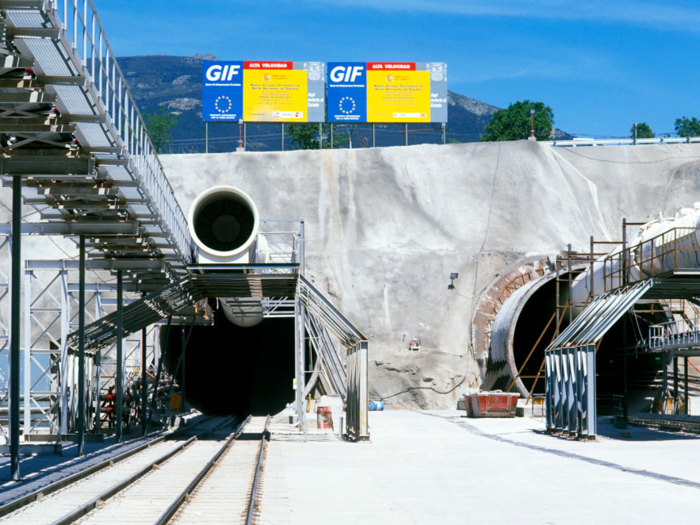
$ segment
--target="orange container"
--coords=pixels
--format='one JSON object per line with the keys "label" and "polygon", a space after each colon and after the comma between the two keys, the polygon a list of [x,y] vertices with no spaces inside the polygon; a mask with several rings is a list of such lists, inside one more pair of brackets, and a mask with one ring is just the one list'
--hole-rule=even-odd
{"label": "orange container", "polygon": [[482,392],[465,396],[467,400],[468,417],[482,418],[487,417],[515,417],[517,402],[520,396],[520,394],[495,392]]}

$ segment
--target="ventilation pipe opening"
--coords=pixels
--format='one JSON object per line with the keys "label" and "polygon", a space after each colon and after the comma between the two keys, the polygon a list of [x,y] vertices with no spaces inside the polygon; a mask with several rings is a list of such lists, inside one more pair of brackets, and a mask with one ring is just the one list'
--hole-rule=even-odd
{"label": "ventilation pipe opening", "polygon": [[195,200],[190,208],[189,221],[191,236],[200,249],[200,262],[209,263],[230,263],[234,262],[247,263],[249,260],[242,260],[254,246],[259,228],[259,218],[257,208],[251,198],[244,191],[228,186],[216,186],[201,193]]}
{"label": "ventilation pipe opening", "polygon": [[[195,408],[207,414],[245,416],[274,414],[280,412],[294,398],[293,381],[295,376],[294,357],[294,319],[267,319],[255,326],[244,328],[228,322],[220,309],[215,312],[215,326],[185,327],[185,338],[192,328],[192,334],[186,347],[184,367],[185,397],[188,408]],[[182,326],[170,327],[170,338],[166,329],[161,330],[161,343],[164,353],[164,364],[171,375],[175,372],[182,350]],[[177,373],[177,381],[181,386],[183,381],[183,370]]]}

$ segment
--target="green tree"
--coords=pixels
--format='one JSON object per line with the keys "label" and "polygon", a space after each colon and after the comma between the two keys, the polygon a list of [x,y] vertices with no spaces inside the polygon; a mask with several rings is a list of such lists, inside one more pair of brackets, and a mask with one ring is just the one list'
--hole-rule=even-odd
{"label": "green tree", "polygon": [[[644,122],[637,124],[636,131],[636,137],[640,139],[651,138],[655,138],[655,135],[650,127],[647,123]],[[635,138],[635,129],[633,125],[630,131],[631,133],[631,138]]]}
{"label": "green tree", "polygon": [[694,117],[690,118],[690,119],[684,116],[683,118],[676,119],[675,124],[675,129],[677,133],[680,137],[693,137],[700,136],[700,120]]}
{"label": "green tree", "polygon": [[[320,149],[319,132],[319,126],[315,123],[306,123],[302,124],[292,124],[285,126],[285,132],[290,138],[293,149]],[[337,131],[335,124],[324,123],[322,126],[323,144],[323,149],[331,147],[330,140],[331,128],[333,131],[333,148],[344,148],[348,143],[348,135]]]}
{"label": "green tree", "polygon": [[542,102],[535,102],[524,100],[512,104],[506,109],[497,110],[491,120],[485,127],[486,134],[481,136],[481,141],[508,141],[525,139],[529,137],[531,128],[530,115],[530,110],[534,110],[534,131],[536,140],[550,140],[554,121],[554,116],[551,108]]}
{"label": "green tree", "polygon": [[172,129],[178,124],[178,116],[167,111],[165,107],[161,106],[157,112],[149,114],[144,112],[143,116],[149,136],[157,153],[161,153],[172,144]]}

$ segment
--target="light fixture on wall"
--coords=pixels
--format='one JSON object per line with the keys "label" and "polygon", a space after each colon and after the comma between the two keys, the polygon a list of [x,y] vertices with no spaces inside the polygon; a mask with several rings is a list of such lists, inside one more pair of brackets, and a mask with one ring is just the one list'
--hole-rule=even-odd
{"label": "light fixture on wall", "polygon": [[458,273],[451,273],[450,276],[451,283],[448,285],[448,290],[454,290],[456,289],[454,285],[454,280],[458,278]]}

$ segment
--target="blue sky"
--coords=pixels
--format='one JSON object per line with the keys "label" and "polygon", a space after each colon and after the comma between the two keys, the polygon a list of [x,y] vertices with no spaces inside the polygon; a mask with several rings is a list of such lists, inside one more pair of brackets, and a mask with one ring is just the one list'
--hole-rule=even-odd
{"label": "blue sky", "polygon": [[648,123],[656,133],[674,133],[674,119],[684,116],[700,116],[697,88],[700,84],[700,2],[673,0],[338,0],[227,0],[173,1],[93,0],[117,56],[160,54],[187,56],[207,52],[229,60],[398,61],[442,61],[448,63],[449,90],[501,107],[522,99],[542,101],[553,108],[556,127],[581,136],[627,136],[634,121]]}

